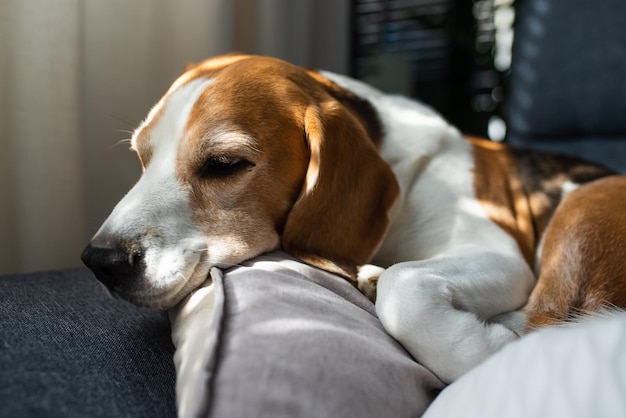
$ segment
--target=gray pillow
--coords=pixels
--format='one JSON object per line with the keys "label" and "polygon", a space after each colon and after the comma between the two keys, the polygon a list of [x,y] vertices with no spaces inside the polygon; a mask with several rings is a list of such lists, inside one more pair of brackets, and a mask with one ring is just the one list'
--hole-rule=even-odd
{"label": "gray pillow", "polygon": [[274,252],[224,272],[214,268],[211,273],[213,280],[187,299],[172,313],[174,341],[177,347],[176,358],[178,407],[181,416],[250,417],[412,417],[421,415],[443,386],[435,376],[413,360],[384,330],[376,317],[373,304],[345,280],[302,263],[281,252]]}

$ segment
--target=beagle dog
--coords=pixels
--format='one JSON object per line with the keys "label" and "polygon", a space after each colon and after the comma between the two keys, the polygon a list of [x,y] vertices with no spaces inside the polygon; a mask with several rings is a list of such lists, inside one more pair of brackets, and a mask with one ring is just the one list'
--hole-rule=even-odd
{"label": "beagle dog", "polygon": [[204,282],[211,266],[231,266],[278,247],[308,263],[351,280],[373,300],[383,325],[415,358],[443,380],[450,383],[504,345],[536,327],[566,320],[574,315],[608,306],[626,307],[626,221],[622,207],[626,199],[626,178],[582,161],[512,149],[491,142],[465,137],[431,109],[407,98],[387,95],[361,82],[336,74],[306,70],[271,57],[232,55],[208,59],[180,76],[133,134],[131,143],[141,162],[144,175],[114,209],[82,254],[82,260],[114,294],[138,305],[169,309]]}

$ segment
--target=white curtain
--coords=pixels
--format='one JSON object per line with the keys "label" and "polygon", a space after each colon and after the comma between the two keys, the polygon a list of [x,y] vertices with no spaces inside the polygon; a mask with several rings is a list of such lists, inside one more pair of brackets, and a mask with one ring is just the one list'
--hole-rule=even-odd
{"label": "white curtain", "polygon": [[78,266],[82,248],[116,203],[140,175],[139,165],[125,144],[118,145],[141,120],[187,63],[232,50],[277,56],[305,66],[324,68],[345,73],[348,67],[349,23],[349,0],[53,0],[0,0],[0,274]]}

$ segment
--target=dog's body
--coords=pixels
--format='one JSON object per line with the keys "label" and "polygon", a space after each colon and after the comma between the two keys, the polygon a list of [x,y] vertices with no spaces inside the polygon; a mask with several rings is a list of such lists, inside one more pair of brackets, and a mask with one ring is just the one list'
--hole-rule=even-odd
{"label": "dog's body", "polygon": [[[437,114],[416,102],[382,93],[355,80],[333,74],[308,71],[268,57],[227,56],[206,61],[181,76],[133,135],[132,144],[145,167],[141,180],[118,205],[82,255],[84,260],[113,292],[137,304],[169,309],[205,280],[210,265],[231,265],[279,247],[307,262],[356,281],[372,299],[377,291],[376,309],[385,328],[421,362],[446,382],[454,379],[530,327],[566,320],[573,313],[601,308],[605,303],[626,307],[626,258],[621,244],[626,236],[626,221],[619,215],[619,202],[626,202],[626,180],[604,169],[578,161],[515,151],[490,142],[466,139]],[[375,291],[368,262],[385,268],[384,272],[373,269],[378,285]]]}

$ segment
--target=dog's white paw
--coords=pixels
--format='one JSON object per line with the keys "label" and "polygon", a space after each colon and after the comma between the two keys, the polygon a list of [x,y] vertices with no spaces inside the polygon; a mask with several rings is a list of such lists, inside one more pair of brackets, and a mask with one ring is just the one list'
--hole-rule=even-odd
{"label": "dog's white paw", "polygon": [[376,294],[377,282],[380,276],[386,269],[373,265],[368,264],[359,267],[357,275],[357,288],[369,299],[374,303],[376,299]]}

